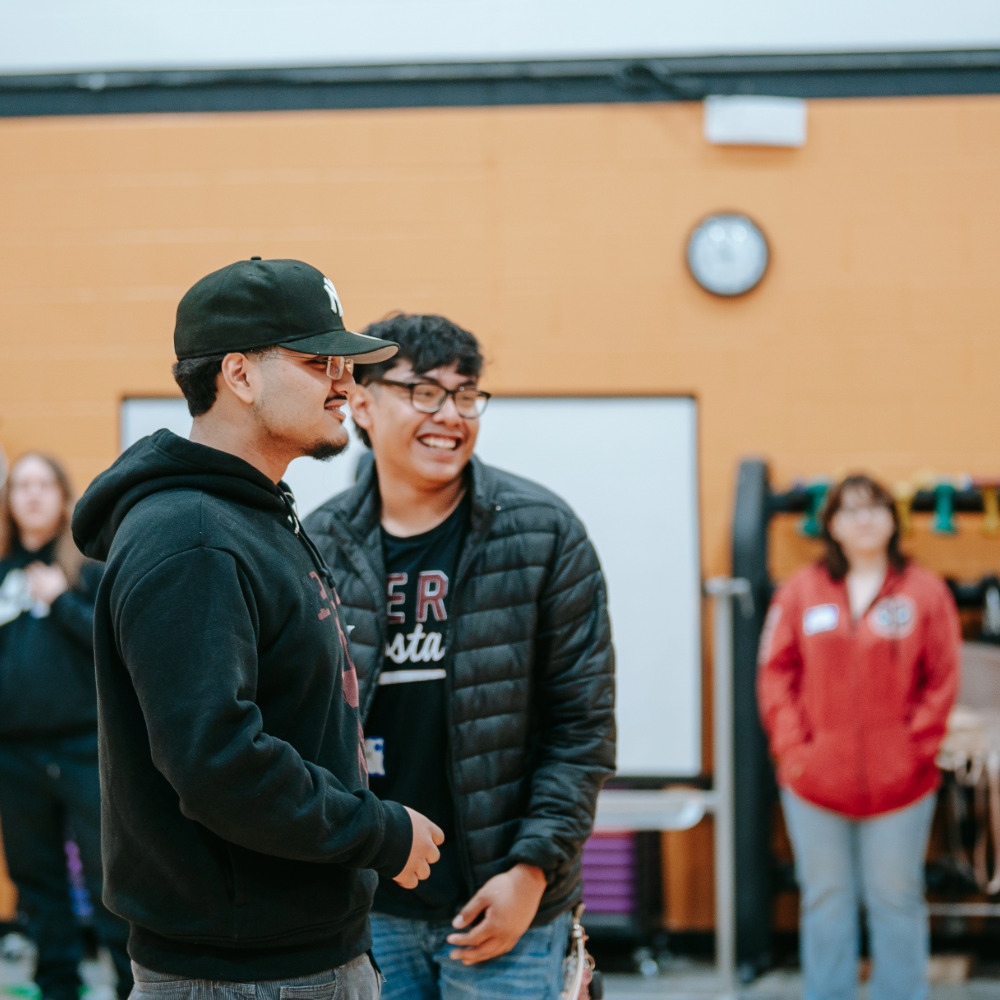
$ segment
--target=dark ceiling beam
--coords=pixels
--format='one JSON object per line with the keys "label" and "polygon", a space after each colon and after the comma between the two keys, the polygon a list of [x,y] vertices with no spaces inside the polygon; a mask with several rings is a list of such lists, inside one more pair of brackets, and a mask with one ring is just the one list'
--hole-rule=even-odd
{"label": "dark ceiling beam", "polygon": [[206,70],[189,69],[0,75],[0,116],[10,116],[303,109],[643,102],[699,100],[708,94],[728,94],[831,98],[1000,93],[1000,50],[791,54],[629,59],[566,60]]}

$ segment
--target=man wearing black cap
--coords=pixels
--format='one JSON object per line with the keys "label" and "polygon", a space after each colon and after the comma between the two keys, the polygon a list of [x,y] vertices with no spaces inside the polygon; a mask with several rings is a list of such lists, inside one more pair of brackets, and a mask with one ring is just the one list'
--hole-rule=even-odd
{"label": "man wearing black cap", "polygon": [[218,270],[194,284],[177,308],[175,373],[194,420],[189,441],[162,430],[136,443],[94,481],[77,508],[72,529],[80,549],[108,564],[96,604],[95,649],[98,688],[106,903],[129,922],[136,997],[194,998],[213,988],[225,996],[274,1000],[306,990],[310,998],[377,997],[380,980],[370,961],[368,913],[379,874],[409,889],[428,876],[443,835],[425,816],[369,792],[358,712],[358,689],[329,567],[302,529],[282,474],[295,456],[331,457],[347,447],[343,408],[355,365],[385,360],[397,352],[395,343],[346,331],[338,296],[330,280],[302,261],[252,259]]}

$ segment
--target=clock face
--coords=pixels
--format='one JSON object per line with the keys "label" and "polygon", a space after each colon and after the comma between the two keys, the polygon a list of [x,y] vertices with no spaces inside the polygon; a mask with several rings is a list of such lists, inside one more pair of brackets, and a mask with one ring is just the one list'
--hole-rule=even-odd
{"label": "clock face", "polygon": [[720,296],[736,296],[749,291],[761,281],[767,267],[769,254],[767,242],[761,230],[745,215],[733,213],[712,214],[700,222],[690,235],[687,248],[687,262],[693,277],[707,291]]}

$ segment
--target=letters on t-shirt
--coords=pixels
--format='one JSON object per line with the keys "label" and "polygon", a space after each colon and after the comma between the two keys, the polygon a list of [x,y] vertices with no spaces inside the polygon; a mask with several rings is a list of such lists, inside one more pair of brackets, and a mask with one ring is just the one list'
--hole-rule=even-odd
{"label": "letters on t-shirt", "polygon": [[[446,620],[445,598],[448,592],[448,577],[441,570],[419,572],[416,587],[415,622],[413,630],[405,634],[401,631],[396,632],[386,646],[385,657],[396,664],[437,662],[443,659],[445,652],[441,631],[424,631],[423,623],[427,622],[430,614],[438,623]],[[399,607],[405,603],[405,595],[399,591],[408,584],[408,573],[389,573],[387,585],[388,624],[393,625],[407,625],[405,612]]]}

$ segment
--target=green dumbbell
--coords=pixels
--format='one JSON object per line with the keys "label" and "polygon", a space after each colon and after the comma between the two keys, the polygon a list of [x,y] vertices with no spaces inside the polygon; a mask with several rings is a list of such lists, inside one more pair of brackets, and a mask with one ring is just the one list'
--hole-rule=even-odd
{"label": "green dumbbell", "polygon": [[806,506],[806,514],[800,523],[799,529],[802,534],[808,537],[821,537],[822,529],[819,520],[819,513],[825,501],[830,485],[828,479],[806,483],[805,488],[807,497]]}
{"label": "green dumbbell", "polygon": [[931,529],[936,534],[957,534],[957,529],[954,522],[954,496],[957,489],[953,482],[939,481],[934,487],[935,509]]}

